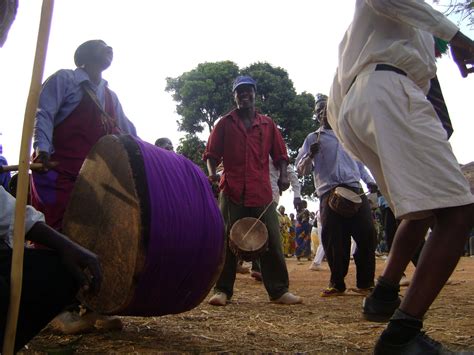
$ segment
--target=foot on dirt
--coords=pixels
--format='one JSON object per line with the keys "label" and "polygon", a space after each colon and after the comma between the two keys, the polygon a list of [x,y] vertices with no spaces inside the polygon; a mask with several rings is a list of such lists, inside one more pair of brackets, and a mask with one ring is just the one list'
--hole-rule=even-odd
{"label": "foot on dirt", "polygon": [[367,296],[373,291],[374,287],[370,287],[366,288],[350,288],[349,291],[359,294],[362,296]]}
{"label": "foot on dirt", "polygon": [[314,271],[322,271],[326,269],[324,268],[320,265],[314,263],[313,262],[309,268],[309,270]]}
{"label": "foot on dirt", "polygon": [[80,334],[90,332],[95,330],[95,319],[93,320],[89,318],[81,317],[77,312],[69,311],[64,311],[57,316],[52,320],[50,324],[53,330],[65,335]]}
{"label": "foot on dirt", "polygon": [[370,295],[363,299],[363,315],[365,319],[370,321],[377,322],[387,322],[392,316],[395,311],[399,306],[401,302],[400,296],[396,299],[391,301],[380,300]]}
{"label": "foot on dirt", "polygon": [[[94,325],[97,330],[105,331],[122,330],[123,326],[123,324],[121,320],[118,316],[110,316],[102,315],[92,312],[90,313],[91,317],[96,319]],[[88,317],[87,313],[84,317]]]}
{"label": "foot on dirt", "polygon": [[342,291],[332,287],[329,287],[321,292],[320,296],[323,297],[330,297],[339,296],[343,296],[345,295],[345,291]]}
{"label": "foot on dirt", "polygon": [[421,332],[411,340],[405,343],[396,345],[392,344],[385,340],[382,340],[382,337],[378,339],[374,349],[374,354],[378,355],[401,354],[453,354],[441,345],[442,344],[434,340],[428,336],[423,332]]}
{"label": "foot on dirt", "polygon": [[299,296],[297,296],[289,292],[287,292],[277,299],[270,301],[274,303],[288,305],[299,304],[303,303],[303,299]]}
{"label": "foot on dirt", "polygon": [[224,306],[227,304],[228,298],[226,294],[222,292],[217,292],[210,298],[209,303],[210,305],[219,306]]}

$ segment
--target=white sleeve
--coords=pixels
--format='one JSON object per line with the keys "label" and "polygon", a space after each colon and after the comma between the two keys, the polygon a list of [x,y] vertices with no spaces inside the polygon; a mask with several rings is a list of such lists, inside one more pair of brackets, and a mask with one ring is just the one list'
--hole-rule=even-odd
{"label": "white sleeve", "polygon": [[376,12],[381,15],[388,17],[394,20],[428,32],[440,38],[448,41],[452,39],[459,29],[454,23],[447,19],[447,17],[433,8],[423,0],[365,0],[367,4]]}
{"label": "white sleeve", "polygon": [[291,186],[294,194],[294,198],[302,197],[301,196],[301,185],[298,178],[293,165],[289,164],[287,167],[287,171]]}
{"label": "white sleeve", "polygon": [[[16,201],[14,197],[7,192],[6,192],[4,188],[0,186],[0,203],[1,207],[0,214],[0,239],[4,239],[10,247],[13,245],[13,231]],[[26,205],[25,224],[25,234],[32,228],[35,223],[45,221],[44,216],[42,213],[36,210],[32,206]]]}

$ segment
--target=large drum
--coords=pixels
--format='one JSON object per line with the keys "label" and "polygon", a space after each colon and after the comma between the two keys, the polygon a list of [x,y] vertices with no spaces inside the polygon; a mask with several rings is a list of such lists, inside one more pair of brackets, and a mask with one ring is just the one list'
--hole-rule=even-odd
{"label": "large drum", "polygon": [[77,242],[99,255],[104,275],[101,290],[97,296],[80,298],[85,305],[100,313],[139,316],[156,316],[184,312],[197,306],[206,296],[221,270],[224,252],[224,228],[223,221],[207,179],[196,165],[181,155],[167,151],[128,135],[122,136],[109,135],[102,138],[93,148],[85,160],[75,185],[64,219],[63,232]]}

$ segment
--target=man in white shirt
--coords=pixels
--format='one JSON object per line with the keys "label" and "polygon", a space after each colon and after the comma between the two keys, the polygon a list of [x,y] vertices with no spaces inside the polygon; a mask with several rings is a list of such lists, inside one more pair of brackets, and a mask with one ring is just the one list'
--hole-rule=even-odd
{"label": "man in white shirt", "polygon": [[[423,1],[403,0],[356,0],[354,18],[339,47],[339,61],[329,100],[329,118],[331,125],[346,149],[363,162],[374,175],[381,192],[387,199],[396,217],[402,220],[395,237],[390,256],[373,292],[365,299],[363,311],[368,319],[393,317],[376,344],[375,353],[441,353],[442,345],[434,342],[421,332],[423,317],[453,271],[459,259],[469,231],[473,224],[474,198],[461,171],[433,107],[426,97],[430,86],[430,81],[436,74],[433,36],[450,42],[452,54],[464,77],[473,70],[466,67],[474,62],[474,43],[460,32],[454,24]],[[425,245],[412,281],[401,304],[398,296],[399,282],[410,259],[417,249],[431,223],[435,224],[432,236]]]}

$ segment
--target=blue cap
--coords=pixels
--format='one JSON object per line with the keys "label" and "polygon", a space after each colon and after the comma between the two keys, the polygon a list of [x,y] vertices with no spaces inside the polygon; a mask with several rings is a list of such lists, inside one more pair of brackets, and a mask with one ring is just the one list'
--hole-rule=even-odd
{"label": "blue cap", "polygon": [[233,91],[234,93],[238,86],[243,85],[252,85],[256,92],[256,81],[252,78],[249,76],[239,76],[234,80],[232,88],[232,93]]}

